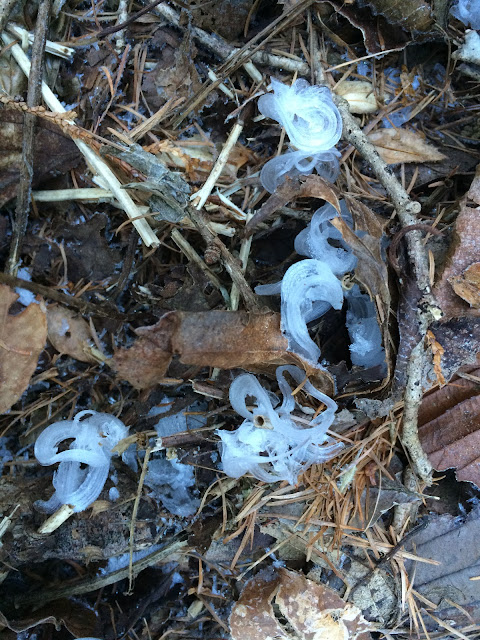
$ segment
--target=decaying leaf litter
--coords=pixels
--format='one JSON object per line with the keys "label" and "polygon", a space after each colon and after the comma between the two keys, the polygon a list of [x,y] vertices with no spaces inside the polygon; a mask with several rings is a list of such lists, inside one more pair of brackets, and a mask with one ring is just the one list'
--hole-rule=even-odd
{"label": "decaying leaf litter", "polygon": [[[479,217],[478,84],[480,64],[475,1],[462,3],[450,13],[448,3],[371,1],[367,3],[217,1],[193,5],[159,2],[4,2],[0,2],[3,53],[0,59],[2,156],[0,395],[1,547],[0,621],[3,635],[76,637],[303,638],[478,637],[480,629],[480,559],[478,548],[479,380]],[[262,114],[260,96],[302,87],[298,79],[330,88],[341,120],[340,173],[335,180],[293,172],[268,195],[259,174],[268,161],[289,162],[301,145],[293,144],[292,129]],[[339,406],[329,430],[330,443],[343,443],[330,460],[301,467],[297,482],[257,480],[255,472],[235,478],[219,448],[220,435],[245,431],[254,398],[245,391],[245,416],[230,389],[245,383],[258,394],[253,429],[266,443],[287,420],[301,434],[322,425],[333,397]],[[294,350],[284,321],[289,294],[258,295],[256,286],[286,281],[292,267],[328,261],[333,249],[356,265],[333,282],[347,303],[309,321],[307,338],[321,350],[321,364]],[[105,469],[106,485],[86,511],[64,505],[48,517],[38,505],[65,490],[51,479],[91,473],[66,458],[82,454],[88,469]],[[385,360],[380,366],[355,366],[351,324],[354,292],[367,296]],[[330,238],[321,257],[300,253],[299,234],[310,228],[313,212],[333,212],[320,229]],[[39,434],[63,419],[59,466],[39,466]],[[108,413],[130,428],[127,437],[109,444],[106,426],[96,441],[92,424]],[[279,460],[260,448],[258,469],[279,471]],[[311,460],[322,449],[315,440]]]}

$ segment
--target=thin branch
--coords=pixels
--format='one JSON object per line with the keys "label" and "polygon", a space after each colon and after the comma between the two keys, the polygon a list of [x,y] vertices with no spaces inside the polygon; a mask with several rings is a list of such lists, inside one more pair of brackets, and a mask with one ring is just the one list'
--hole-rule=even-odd
{"label": "thin branch", "polygon": [[368,162],[377,178],[384,187],[394,206],[398,217],[403,227],[415,227],[406,234],[408,253],[417,285],[422,295],[416,311],[419,336],[419,340],[410,353],[407,368],[407,377],[404,395],[404,409],[402,435],[402,440],[409,453],[415,472],[426,482],[430,482],[432,467],[421,445],[418,435],[418,407],[423,394],[423,373],[426,356],[424,341],[429,325],[440,318],[442,314],[431,293],[428,256],[422,241],[421,233],[416,226],[418,222],[417,215],[421,210],[420,203],[413,201],[399,182],[391,169],[382,159],[374,146],[363,132],[350,112],[347,101],[334,95],[334,99],[341,114],[343,122],[343,136]]}
{"label": "thin branch", "polygon": [[[24,236],[25,236],[30,208],[33,173],[34,149],[34,135],[37,120],[35,115],[25,112],[24,117],[23,135],[22,158],[15,216],[12,238],[6,268],[7,272],[16,275],[19,264],[19,257]],[[28,80],[27,106],[32,107],[39,105],[41,98],[41,85],[43,73],[46,39],[49,22],[51,0],[41,0],[38,10],[32,52],[32,63]]]}
{"label": "thin branch", "polygon": [[17,0],[0,0],[0,34],[4,30],[8,21],[10,17],[11,12],[17,3]]}

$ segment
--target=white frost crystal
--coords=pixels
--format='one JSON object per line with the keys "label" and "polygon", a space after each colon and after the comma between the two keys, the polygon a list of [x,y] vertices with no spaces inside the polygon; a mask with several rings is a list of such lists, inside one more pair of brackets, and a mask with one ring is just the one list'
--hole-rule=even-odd
{"label": "white frost crystal", "polygon": [[[66,420],[54,423],[46,428],[36,440],[34,451],[36,457],[40,464],[45,465],[60,463],[53,479],[55,494],[47,501],[38,501],[35,506],[48,513],[52,513],[64,504],[70,505],[75,512],[83,511],[96,500],[102,490],[108,476],[113,449],[117,443],[128,435],[128,429],[120,420],[109,414],[87,410],[79,412],[72,420]],[[73,439],[68,449],[58,453],[58,446],[62,441]]]}
{"label": "white frost crystal", "polygon": [[340,114],[332,99],[329,89],[325,87],[311,86],[305,79],[297,79],[292,86],[288,86],[271,77],[271,82],[274,92],[260,97],[258,104],[260,112],[264,115],[278,121],[285,129],[293,145],[299,150],[313,154],[330,150],[339,141],[342,129],[342,122]]}
{"label": "white frost crystal", "polygon": [[[235,411],[245,418],[241,426],[233,432],[222,430],[217,431],[221,439],[221,453],[223,469],[226,474],[232,477],[239,477],[249,472],[259,480],[270,482],[285,480],[292,484],[296,484],[299,474],[315,463],[325,462],[339,453],[344,446],[340,443],[329,443],[325,446],[319,446],[328,441],[326,432],[332,423],[337,406],[333,400],[316,389],[307,381],[302,388],[307,393],[324,403],[327,409],[312,420],[309,427],[304,428],[297,426],[290,415],[295,406],[295,399],[285,376],[287,372],[297,384],[303,382],[306,374],[298,368],[290,365],[277,368],[277,380],[283,396],[282,404],[275,409],[271,397],[252,374],[243,374],[234,380],[230,388],[230,401]],[[247,397],[254,404],[251,410],[247,405]]]}

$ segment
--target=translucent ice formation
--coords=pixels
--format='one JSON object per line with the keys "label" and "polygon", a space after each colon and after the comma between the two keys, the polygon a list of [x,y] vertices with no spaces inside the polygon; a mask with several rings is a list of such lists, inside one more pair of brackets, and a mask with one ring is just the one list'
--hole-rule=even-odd
{"label": "translucent ice formation", "polygon": [[458,0],[458,2],[452,7],[451,12],[455,17],[466,25],[476,30],[480,30],[480,0]]}
{"label": "translucent ice formation", "polygon": [[[122,439],[127,436],[128,429],[120,420],[109,414],[87,410],[79,412],[72,420],[66,420],[54,423],[46,428],[37,439],[34,450],[35,456],[41,465],[50,465],[61,462],[54,475],[53,484],[56,493],[47,501],[38,501],[35,506],[48,513],[52,513],[64,504],[68,504],[77,512],[83,511],[96,500],[102,490],[108,476],[113,447]],[[58,453],[58,446],[62,441],[73,439],[67,450]]]}
{"label": "translucent ice formation", "polygon": [[307,322],[319,317],[331,307],[339,310],[343,304],[343,290],[340,282],[331,269],[327,262],[313,259],[305,259],[291,266],[286,272],[281,284],[281,328],[288,340],[288,348],[312,364],[316,365],[320,357],[320,349],[311,338],[307,326]]}
{"label": "translucent ice formation", "polygon": [[347,307],[346,324],[351,342],[350,348],[352,364],[368,368],[380,365],[385,366],[385,352],[382,346],[382,338],[374,304],[370,299],[368,295],[361,292],[358,285],[354,285],[352,289],[346,294],[348,309]]}
{"label": "translucent ice formation", "polygon": [[[343,239],[341,234],[329,221],[338,216],[338,211],[328,202],[314,213],[308,226],[298,234],[295,240],[295,249],[298,254],[324,261],[328,264],[335,275],[341,276],[355,268],[357,261],[351,250]],[[347,224],[352,225],[352,218],[344,200],[340,201],[342,217]],[[338,247],[333,246],[329,240],[337,243]]]}
{"label": "translucent ice formation", "polygon": [[[288,372],[297,384],[305,380],[305,373],[295,366],[282,366],[277,369],[277,380],[283,396],[282,404],[275,410],[271,397],[252,374],[244,374],[235,379],[230,388],[230,401],[234,410],[246,419],[236,431],[230,432],[221,429],[217,432],[221,439],[221,453],[223,469],[228,476],[239,477],[249,472],[258,479],[268,482],[285,480],[292,484],[297,483],[298,475],[314,463],[325,462],[339,453],[343,447],[340,442],[321,447],[327,440],[326,432],[333,421],[337,405],[332,399],[318,391],[307,381],[302,388],[309,394],[324,403],[327,409],[312,420],[310,428],[298,428],[290,416],[295,406],[295,399],[285,376]],[[252,411],[247,405],[247,397],[254,405]]]}
{"label": "translucent ice formation", "polygon": [[339,165],[338,158],[340,154],[335,148],[331,150],[319,153],[313,154],[303,151],[291,151],[271,159],[264,166],[260,174],[260,181],[265,190],[272,193],[284,182],[287,176],[293,178],[302,175],[310,175],[314,169],[319,176],[332,183],[337,179],[340,170]]}
{"label": "translucent ice formation", "polygon": [[258,106],[261,113],[266,116],[278,121],[285,129],[293,145],[299,150],[313,154],[331,150],[339,141],[342,129],[342,122],[340,114],[332,99],[329,89],[325,87],[312,86],[304,79],[297,79],[292,86],[288,86],[271,77],[271,82],[274,93],[264,95],[259,98]]}
{"label": "translucent ice formation", "polygon": [[158,498],[170,513],[183,517],[187,517],[193,515],[200,505],[200,500],[190,495],[189,488],[195,484],[195,480],[192,466],[186,465],[181,463],[175,459],[158,458],[150,461],[145,479],[145,484],[154,490],[154,497]]}

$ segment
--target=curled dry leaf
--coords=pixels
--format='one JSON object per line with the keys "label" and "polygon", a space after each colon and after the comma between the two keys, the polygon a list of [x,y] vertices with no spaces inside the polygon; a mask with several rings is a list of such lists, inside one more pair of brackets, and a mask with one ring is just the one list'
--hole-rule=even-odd
{"label": "curled dry leaf", "polygon": [[425,141],[424,137],[420,133],[404,129],[390,128],[380,129],[368,135],[370,142],[374,144],[379,154],[387,164],[436,162],[445,159],[445,156],[434,147]]}
{"label": "curled dry leaf", "polygon": [[89,325],[80,315],[66,308],[56,305],[47,307],[48,339],[56,350],[61,354],[66,354],[82,362],[94,363],[98,361],[92,354],[93,341]]}
{"label": "curled dry leaf", "polygon": [[[480,164],[476,171],[476,175],[465,198],[461,201],[459,213],[456,220],[454,232],[444,268],[441,276],[434,288],[434,294],[438,303],[444,313],[445,319],[464,316],[480,316],[480,307],[471,303],[473,285],[473,300],[478,301],[479,294],[478,287],[479,269],[475,264],[480,262],[480,213],[479,209],[480,201]],[[476,208],[468,205],[469,201],[473,201],[477,206]],[[472,271],[467,271],[470,267],[474,267]]]}
{"label": "curled dry leaf", "polygon": [[471,265],[459,276],[451,276],[448,280],[452,286],[456,294],[468,303],[472,307],[476,309],[480,309],[480,261]]}
{"label": "curled dry leaf", "polygon": [[427,454],[432,465],[438,472],[455,467],[457,480],[473,482],[480,487],[480,368],[470,373],[467,379],[461,377],[453,382],[429,394],[423,399],[419,412],[419,435],[423,448]]}
{"label": "curled dry leaf", "polygon": [[23,311],[17,315],[9,315],[9,309],[18,297],[7,285],[0,285],[0,414],[8,410],[21,396],[28,386],[30,379],[36,368],[39,356],[45,344],[47,333],[47,325],[44,304],[31,304]]}
{"label": "curled dry leaf", "polygon": [[288,343],[280,329],[280,314],[274,313],[254,314],[241,311],[235,312],[214,310],[205,312],[187,312],[173,311],[165,314],[155,326],[137,328],[136,332],[139,338],[131,348],[118,350],[114,356],[111,363],[118,375],[138,389],[151,388],[158,384],[165,376],[169,365],[174,355],[178,355],[182,364],[215,367],[223,369],[244,368],[258,373],[273,371],[276,366],[283,364],[294,364],[304,368],[314,384],[323,392],[331,395],[334,390],[333,379],[328,372],[310,367],[294,354],[287,351]]}
{"label": "curled dry leaf", "polygon": [[347,100],[351,112],[358,114],[367,114],[377,112],[378,106],[373,86],[370,82],[364,81],[342,81],[335,88],[335,93]]}
{"label": "curled dry leaf", "polygon": [[[233,609],[230,619],[230,629],[233,640],[271,640],[275,639],[294,640],[366,640],[370,639],[369,625],[358,608],[351,604],[344,602],[335,591],[306,578],[301,574],[281,568],[277,575],[265,571],[248,582]],[[283,624],[276,618],[272,602],[279,607],[280,612],[287,620],[289,626]]]}
{"label": "curled dry leaf", "polygon": [[375,15],[379,14],[383,15],[390,24],[398,25],[408,31],[421,32],[425,32],[429,30],[434,26],[434,22],[430,5],[423,0],[402,0],[402,3],[397,0],[366,0],[365,4],[371,7],[372,11]]}

